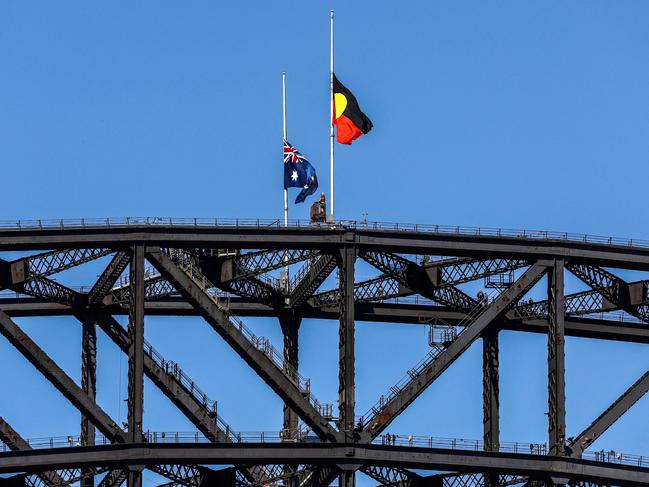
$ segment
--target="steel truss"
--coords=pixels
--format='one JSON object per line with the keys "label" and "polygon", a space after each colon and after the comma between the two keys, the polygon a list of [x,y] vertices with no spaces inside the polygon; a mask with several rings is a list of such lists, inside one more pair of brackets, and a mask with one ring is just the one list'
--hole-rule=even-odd
{"label": "steel truss", "polygon": [[[169,478],[169,485],[279,485],[299,487],[328,485],[338,476],[340,486],[354,486],[355,472],[360,470],[384,486],[488,486],[517,484],[638,485],[649,482],[647,468],[579,459],[585,449],[649,390],[648,371],[580,434],[567,441],[565,419],[564,336],[579,336],[649,343],[649,326],[613,318],[611,312],[619,310],[641,322],[649,324],[648,281],[626,282],[615,274],[614,268],[649,271],[648,248],[520,237],[430,235],[425,232],[336,227],[290,228],[180,228],[129,224],[127,228],[117,227],[0,230],[0,251],[37,252],[14,261],[0,260],[0,287],[17,294],[0,296],[0,332],[82,413],[78,448],[34,450],[7,423],[0,419],[0,438],[11,450],[0,454],[0,472],[28,472],[24,485],[94,485],[102,474],[101,486],[141,485],[143,467]],[[215,403],[172,361],[161,356],[144,338],[145,315],[200,315],[285,402],[282,443],[276,445],[247,443],[218,416]],[[480,337],[483,345],[484,453],[369,444]],[[549,453],[547,457],[503,453],[499,438],[498,333],[502,329],[548,333]],[[355,408],[355,328],[358,321],[406,323],[443,322],[458,329],[453,339],[434,349],[358,421]],[[299,328],[304,317],[339,320],[339,411],[313,397],[309,381],[298,373]],[[77,385],[11,318],[18,316],[75,315],[82,327],[81,385]],[[97,326],[129,357],[128,429],[124,431],[95,403]],[[146,374],[208,441],[209,445],[165,445],[143,443],[144,397],[142,383]],[[111,258],[96,282],[79,290],[60,283],[57,274],[103,257]],[[277,316],[284,337],[283,352],[276,351],[269,341],[252,333],[237,316]],[[500,289],[496,298],[471,297],[457,286],[484,279],[484,287]],[[566,295],[563,281],[564,267],[592,288],[586,291]],[[357,282],[353,268],[359,257],[381,272],[373,279]],[[545,275],[548,281],[548,299],[534,302],[522,298]],[[328,291],[318,290],[337,267],[338,286]],[[304,444],[304,424],[319,437],[320,443]],[[273,276],[273,271],[302,264],[294,275]],[[453,473],[424,476],[410,469],[446,470]],[[96,445],[95,428],[113,445]],[[116,313],[129,316],[126,330],[113,317]],[[197,465],[234,465],[218,471]]]}

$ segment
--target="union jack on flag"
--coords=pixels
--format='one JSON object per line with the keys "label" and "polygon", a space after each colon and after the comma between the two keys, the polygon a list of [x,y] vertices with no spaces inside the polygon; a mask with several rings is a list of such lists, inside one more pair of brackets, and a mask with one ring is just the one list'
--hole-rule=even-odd
{"label": "union jack on flag", "polygon": [[290,162],[295,163],[299,163],[305,160],[303,155],[294,147],[290,145],[286,139],[284,139],[284,149],[283,147],[284,155],[284,163],[288,163]]}
{"label": "union jack on flag", "polygon": [[314,193],[318,188],[318,184],[316,172],[314,168],[302,154],[285,139],[284,140],[283,152],[284,158],[284,188],[295,187],[299,187],[303,188],[296,198],[295,203],[300,203],[305,201],[306,197]]}

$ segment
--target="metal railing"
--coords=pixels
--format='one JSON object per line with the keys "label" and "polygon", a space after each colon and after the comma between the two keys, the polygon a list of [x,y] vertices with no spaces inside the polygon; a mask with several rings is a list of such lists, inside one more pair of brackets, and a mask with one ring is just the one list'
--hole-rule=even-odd
{"label": "metal railing", "polygon": [[307,220],[289,220],[287,227],[278,219],[230,218],[189,218],[167,217],[113,217],[111,218],[48,219],[22,220],[0,220],[0,229],[14,230],[65,229],[106,227],[145,226],[187,227],[274,228],[281,229],[310,228],[349,229],[427,233],[452,235],[518,238],[536,240],[557,240],[617,246],[649,248],[649,240],[612,237],[565,232],[552,231],[441,225],[386,222],[374,222],[350,220],[342,220],[332,223],[313,224]]}
{"label": "metal railing", "polygon": [[[414,435],[392,434],[387,433],[379,436],[371,443],[376,445],[425,448],[435,448],[451,450],[472,451],[484,451],[484,444],[482,440]],[[582,453],[582,458],[591,461],[649,468],[649,456],[624,453],[613,450],[589,450]],[[211,443],[201,432],[147,432],[143,434],[145,442],[159,444],[177,444]],[[493,451],[504,453],[535,455],[548,455],[548,447],[546,443],[515,442],[501,442]],[[77,435],[66,436],[33,438],[26,440],[30,447],[36,449],[42,449],[60,447],[81,447],[81,438]],[[237,433],[232,436],[234,442],[241,443],[276,443],[287,442],[280,432],[263,432],[254,432]],[[302,443],[321,443],[320,438],[302,432],[294,441]],[[108,445],[112,443],[101,434],[96,434],[95,445]],[[7,452],[12,451],[9,447],[0,441],[0,452]]]}
{"label": "metal railing", "polygon": [[167,374],[175,378],[187,392],[191,394],[198,403],[202,404],[209,413],[214,416],[216,422],[220,429],[234,434],[234,432],[227,423],[224,422],[218,415],[218,404],[216,400],[212,400],[208,396],[180,367],[176,362],[167,359],[159,352],[145,339],[144,346],[144,352]]}
{"label": "metal railing", "polygon": [[310,271],[312,267],[313,263],[309,260],[303,263],[294,275],[290,277],[289,284],[289,291],[292,291],[297,285]]}
{"label": "metal railing", "polygon": [[[118,278],[113,286],[112,291],[116,291],[130,286],[130,275],[127,273]],[[160,275],[159,271],[152,266],[146,265],[144,272],[144,279],[150,279],[154,277],[159,277]]]}

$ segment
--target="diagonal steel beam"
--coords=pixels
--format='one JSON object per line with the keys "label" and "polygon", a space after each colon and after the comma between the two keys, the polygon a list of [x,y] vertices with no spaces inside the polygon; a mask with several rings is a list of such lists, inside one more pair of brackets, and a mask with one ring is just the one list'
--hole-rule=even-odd
{"label": "diagonal steel beam", "polygon": [[0,311],[0,333],[31,363],[35,366],[52,385],[56,388],[111,441],[122,442],[126,441],[125,433],[121,429],[66,373],[26,334],[4,312]]}
{"label": "diagonal steel beam", "polygon": [[595,441],[629,409],[641,398],[649,391],[649,370],[619,397],[595,420],[571,442],[571,447],[572,451],[571,456],[580,458],[584,450],[588,447]]}
{"label": "diagonal steel beam", "polygon": [[408,379],[402,385],[394,386],[386,401],[380,401],[378,405],[372,408],[370,417],[364,420],[365,427],[363,433],[368,438],[376,438],[386,427],[460,356],[482,333],[494,320],[501,316],[540,279],[547,268],[547,264],[538,262],[533,265],[505,291],[489,305],[485,306],[481,305],[474,310],[475,316],[470,323],[447,348],[441,351],[431,351],[428,356],[413,369],[408,372]]}
{"label": "diagonal steel beam", "polygon": [[201,314],[212,327],[257,373],[313,430],[322,440],[336,440],[341,436],[329,423],[309,400],[311,391],[299,386],[300,382],[296,372],[278,366],[265,351],[267,346],[258,347],[243,333],[246,331],[242,323],[235,322],[225,309],[221,307],[204,286],[207,280],[197,269],[190,270],[191,276],[159,248],[150,248],[147,252],[147,258]]}

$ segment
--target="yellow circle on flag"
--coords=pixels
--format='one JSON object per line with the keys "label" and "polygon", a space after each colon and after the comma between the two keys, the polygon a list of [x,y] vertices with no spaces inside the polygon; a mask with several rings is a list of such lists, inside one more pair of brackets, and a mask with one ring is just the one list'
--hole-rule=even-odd
{"label": "yellow circle on flag", "polygon": [[335,114],[335,118],[338,119],[342,114],[346,108],[347,104],[347,100],[344,94],[338,93],[334,93]]}

